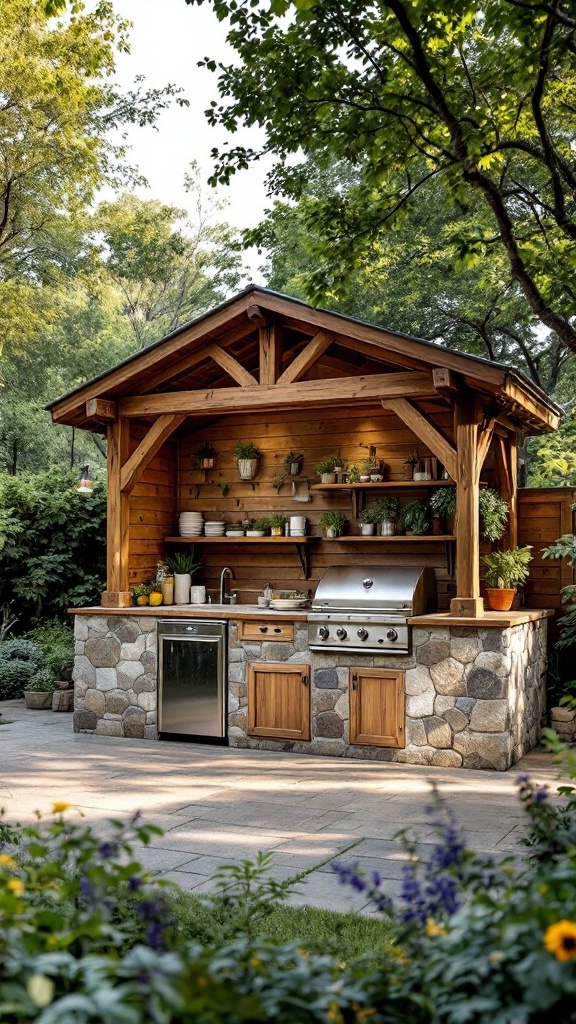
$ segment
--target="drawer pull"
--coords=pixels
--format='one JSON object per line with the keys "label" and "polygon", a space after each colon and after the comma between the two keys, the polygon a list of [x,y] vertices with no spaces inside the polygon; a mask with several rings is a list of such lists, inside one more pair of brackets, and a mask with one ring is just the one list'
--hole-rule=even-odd
{"label": "drawer pull", "polygon": [[259,628],[261,633],[265,633],[268,631],[268,627],[266,626],[260,626]]}
{"label": "drawer pull", "polygon": [[274,630],[275,633],[278,634],[282,632],[282,628],[280,627],[275,627]]}

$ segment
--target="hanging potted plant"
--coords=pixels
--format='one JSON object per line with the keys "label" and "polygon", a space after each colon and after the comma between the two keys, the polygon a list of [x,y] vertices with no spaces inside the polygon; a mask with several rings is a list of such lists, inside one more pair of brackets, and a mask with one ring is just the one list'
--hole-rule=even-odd
{"label": "hanging potted plant", "polygon": [[432,519],[432,533],[437,535],[445,533],[454,534],[454,523],[456,504],[456,489],[453,487],[443,487],[433,492],[430,498],[430,508]]}
{"label": "hanging potted plant", "polygon": [[486,586],[486,591],[490,606],[494,611],[508,611],[512,606],[518,587],[528,579],[529,573],[528,565],[532,559],[531,552],[532,546],[528,545],[521,548],[516,548],[505,551],[495,551],[481,558]]}
{"label": "hanging potted plant", "polygon": [[374,534],[376,522],[379,522],[379,514],[377,505],[374,504],[362,510],[359,517],[360,527],[362,536],[370,536]]}
{"label": "hanging potted plant", "polygon": [[275,514],[270,516],[268,521],[270,526],[272,536],[283,536],[285,532],[285,528],[287,520],[285,516],[281,514]]}
{"label": "hanging potted plant", "polygon": [[252,480],[255,476],[258,470],[260,460],[262,457],[262,453],[252,441],[248,442],[239,441],[235,444],[234,451],[234,455],[237,461],[238,471],[241,480]]}
{"label": "hanging potted plant", "polygon": [[412,480],[414,476],[414,470],[419,461],[418,451],[414,450],[408,454],[403,465],[403,479],[407,481]]}
{"label": "hanging potted plant", "polygon": [[428,507],[423,501],[416,499],[402,507],[400,514],[400,520],[407,535],[424,535],[428,530],[430,525],[429,518]]}
{"label": "hanging potted plant", "polygon": [[340,536],[348,524],[348,520],[344,513],[338,511],[328,510],[320,515],[319,525],[326,530],[326,538],[334,538]]}
{"label": "hanging potted plant", "polygon": [[193,467],[198,467],[205,470],[214,468],[216,458],[218,454],[217,450],[208,441],[204,441],[196,452],[192,457],[192,463]]}
{"label": "hanging potted plant", "polygon": [[167,564],[174,577],[174,604],[190,604],[190,592],[192,577],[193,573],[200,567],[200,563],[194,563],[191,555],[187,552],[177,552],[167,560]]}
{"label": "hanging potted plant", "polygon": [[494,542],[498,540],[504,535],[508,519],[509,507],[507,502],[501,498],[497,491],[491,488],[481,488],[479,496],[479,506],[482,535],[487,539]]}
{"label": "hanging potted plant", "polygon": [[335,481],[335,471],[336,467],[341,465],[341,461],[338,457],[331,455],[326,455],[321,458],[314,471],[321,476],[321,483],[325,484],[334,483]]}
{"label": "hanging potted plant", "polygon": [[377,520],[381,525],[381,536],[390,536],[396,534],[396,525],[399,519],[400,511],[398,499],[394,497],[390,497],[380,500],[374,507],[377,516]]}
{"label": "hanging potted plant", "polygon": [[31,709],[51,709],[55,686],[53,673],[47,667],[36,671],[27,682],[24,694],[26,708]]}
{"label": "hanging potted plant", "polygon": [[300,473],[302,468],[304,457],[302,453],[298,454],[292,451],[290,451],[286,456],[284,461],[288,475],[293,476],[298,476]]}

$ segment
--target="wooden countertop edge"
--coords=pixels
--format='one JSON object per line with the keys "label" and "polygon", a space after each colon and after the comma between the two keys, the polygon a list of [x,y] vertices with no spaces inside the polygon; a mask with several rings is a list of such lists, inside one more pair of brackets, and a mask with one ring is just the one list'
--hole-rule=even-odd
{"label": "wooden countertop edge", "polygon": [[454,617],[447,613],[437,613],[413,617],[408,619],[409,624],[422,627],[437,626],[489,628],[507,628],[551,617],[555,612],[551,609],[523,609],[506,613],[490,611],[486,611],[484,617]]}
{"label": "wooden countertop edge", "polygon": [[242,619],[259,620],[265,617],[285,621],[307,621],[307,611],[280,611],[264,608],[256,610],[252,608],[244,610],[241,605],[224,607],[218,604],[206,606],[195,605],[181,606],[158,606],[154,608],[145,607],[109,608],[98,606],[77,609],[73,608],[67,609],[69,615],[96,615],[108,617],[112,615],[129,616],[146,616],[160,618],[194,618],[235,620]]}

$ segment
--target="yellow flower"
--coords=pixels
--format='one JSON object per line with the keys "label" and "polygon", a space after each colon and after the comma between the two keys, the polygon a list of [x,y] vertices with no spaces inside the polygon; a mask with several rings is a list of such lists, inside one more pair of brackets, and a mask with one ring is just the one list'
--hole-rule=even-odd
{"label": "yellow flower", "polygon": [[7,888],[11,891],[17,896],[21,896],[24,892],[25,888],[24,883],[19,879],[10,879],[6,884]]}
{"label": "yellow flower", "polygon": [[576,961],[576,922],[564,919],[550,926],[545,932],[543,941],[547,950],[553,954],[560,961]]}
{"label": "yellow flower", "polygon": [[37,1007],[42,1008],[46,1007],[52,1002],[54,995],[54,984],[51,979],[43,975],[37,974],[30,976],[27,982],[27,990],[31,1000]]}
{"label": "yellow flower", "polygon": [[250,960],[250,966],[257,968],[261,966],[262,965],[262,961],[258,958],[253,956]]}
{"label": "yellow flower", "polygon": [[0,854],[0,867],[6,868],[10,870],[15,870],[17,867],[16,861],[8,854]]}
{"label": "yellow flower", "polygon": [[427,935],[431,937],[440,936],[444,936],[448,934],[446,928],[442,926],[436,924],[433,918],[428,918],[426,922],[425,930]]}
{"label": "yellow flower", "polygon": [[70,809],[72,805],[70,803],[63,801],[53,802],[51,814],[58,814],[63,813]]}

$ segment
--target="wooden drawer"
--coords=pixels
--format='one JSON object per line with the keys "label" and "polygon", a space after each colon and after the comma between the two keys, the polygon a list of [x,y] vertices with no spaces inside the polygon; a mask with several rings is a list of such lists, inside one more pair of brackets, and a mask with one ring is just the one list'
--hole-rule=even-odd
{"label": "wooden drawer", "polygon": [[269,620],[238,620],[238,639],[242,641],[267,640],[293,642],[295,629],[293,622],[279,622],[276,620],[273,621]]}

